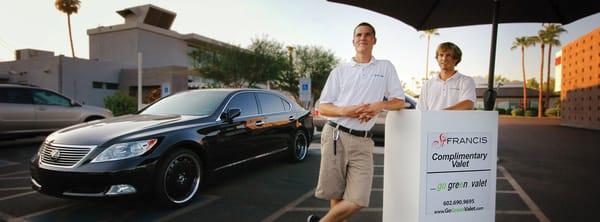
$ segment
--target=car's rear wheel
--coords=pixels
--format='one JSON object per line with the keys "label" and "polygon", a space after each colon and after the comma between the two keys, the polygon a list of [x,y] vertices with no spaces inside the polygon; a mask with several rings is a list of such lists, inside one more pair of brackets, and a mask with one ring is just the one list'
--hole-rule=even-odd
{"label": "car's rear wheel", "polygon": [[291,160],[295,162],[299,162],[304,160],[308,154],[309,144],[307,136],[304,131],[298,129],[292,138],[290,142],[290,144]]}
{"label": "car's rear wheel", "polygon": [[97,116],[92,116],[87,118],[83,121],[85,122],[88,122],[101,119],[105,119],[103,117]]}
{"label": "car's rear wheel", "polygon": [[159,201],[164,204],[171,207],[181,207],[187,205],[192,201],[198,190],[202,177],[202,164],[200,159],[195,153],[188,149],[179,149],[169,154],[162,162],[159,166],[159,172],[156,183],[156,194]]}

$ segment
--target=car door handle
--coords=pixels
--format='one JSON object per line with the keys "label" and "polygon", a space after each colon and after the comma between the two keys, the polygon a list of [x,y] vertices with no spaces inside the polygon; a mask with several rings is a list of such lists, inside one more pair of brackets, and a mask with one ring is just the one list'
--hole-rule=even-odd
{"label": "car door handle", "polygon": [[262,121],[258,121],[254,124],[257,126],[259,126],[259,127],[264,125],[264,122]]}
{"label": "car door handle", "polygon": [[289,116],[289,121],[294,121],[294,119],[295,121],[294,116]]}

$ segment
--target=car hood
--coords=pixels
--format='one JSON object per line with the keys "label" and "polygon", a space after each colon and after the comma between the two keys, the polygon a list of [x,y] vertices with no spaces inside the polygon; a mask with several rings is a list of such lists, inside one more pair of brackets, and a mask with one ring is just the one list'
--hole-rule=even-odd
{"label": "car hood", "polygon": [[207,117],[205,116],[167,115],[152,115],[145,114],[141,115],[129,115],[95,121],[74,125],[57,131],[48,136],[45,142],[50,142],[58,144],[73,145],[99,145],[111,140],[121,137],[127,136],[131,136],[135,134],[142,134],[150,131],[159,129],[163,131],[171,127],[176,127],[187,124],[191,122],[196,122],[200,119]]}
{"label": "car hood", "polygon": [[107,109],[99,107],[86,105],[82,105],[82,108],[91,114],[96,114],[101,115],[106,118],[113,117],[113,115],[111,111]]}

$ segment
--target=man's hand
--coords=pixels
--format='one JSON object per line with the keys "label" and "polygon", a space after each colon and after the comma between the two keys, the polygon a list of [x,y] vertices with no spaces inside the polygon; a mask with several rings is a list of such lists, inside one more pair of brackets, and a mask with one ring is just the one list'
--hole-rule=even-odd
{"label": "man's hand", "polygon": [[320,105],[319,110],[321,113],[321,115],[332,117],[343,117],[358,118],[362,112],[361,110],[365,109],[368,104],[363,104],[351,106],[339,107],[334,105],[330,103],[325,103]]}
{"label": "man's hand", "polygon": [[362,113],[358,117],[361,123],[370,121],[371,119],[379,114],[383,108],[381,104],[382,103],[373,103],[369,104],[359,111]]}
{"label": "man's hand", "polygon": [[374,117],[378,115],[383,109],[393,110],[397,110],[402,109],[404,105],[404,101],[399,99],[390,99],[392,100],[378,102],[367,104],[353,105],[355,106],[339,107],[334,105],[330,103],[325,103],[321,105],[319,109],[322,115],[326,116],[337,117],[346,117],[355,118],[359,119],[361,123],[368,122]]}
{"label": "man's hand", "polygon": [[361,105],[357,105],[345,107],[344,106],[343,111],[345,116],[355,118],[359,118],[364,112],[363,110],[367,109],[367,108],[369,104],[359,104]]}

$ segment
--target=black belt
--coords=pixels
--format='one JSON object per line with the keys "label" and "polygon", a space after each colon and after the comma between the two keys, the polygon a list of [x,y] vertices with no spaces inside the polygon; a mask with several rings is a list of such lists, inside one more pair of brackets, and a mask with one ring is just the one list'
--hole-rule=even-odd
{"label": "black belt", "polygon": [[367,137],[371,138],[372,137],[372,133],[369,131],[364,131],[351,129],[343,126],[331,121],[327,121],[329,125],[342,131],[350,134],[356,136],[363,137]]}

